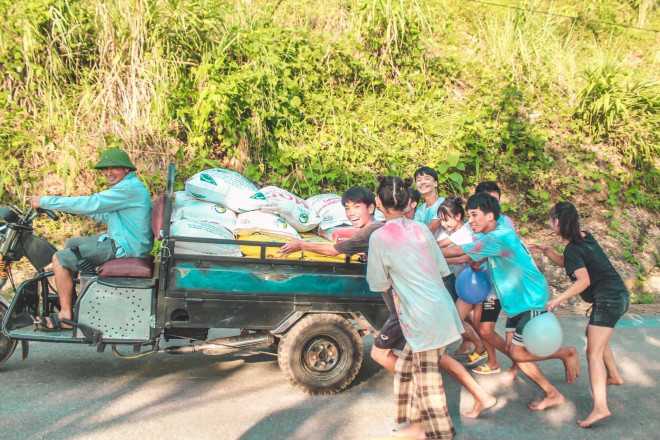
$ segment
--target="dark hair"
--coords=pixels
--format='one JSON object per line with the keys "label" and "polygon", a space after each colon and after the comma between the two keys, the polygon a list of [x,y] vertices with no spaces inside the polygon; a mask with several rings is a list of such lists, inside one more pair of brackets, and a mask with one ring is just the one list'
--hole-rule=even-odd
{"label": "dark hair", "polygon": [[499,219],[500,213],[500,205],[497,199],[491,195],[485,192],[481,192],[483,193],[478,193],[470,197],[467,202],[466,207],[467,210],[475,209],[479,209],[485,213],[493,213],[495,220]]}
{"label": "dark hair", "polygon": [[436,182],[438,181],[438,176],[437,172],[433,169],[429,167],[425,166],[419,168],[419,169],[415,171],[414,176],[415,179],[420,176],[425,174],[430,176],[433,177]]}
{"label": "dark hair", "polygon": [[371,205],[376,205],[375,196],[373,192],[367,188],[363,186],[354,186],[345,191],[342,197],[341,203],[344,205],[348,202],[357,203],[364,203],[367,207]]}
{"label": "dark hair", "polygon": [[579,214],[574,205],[569,202],[560,202],[551,207],[550,214],[551,218],[559,222],[559,231],[562,238],[578,243],[582,243],[584,240],[582,236],[580,225]]}
{"label": "dark hair", "polygon": [[377,194],[383,207],[389,209],[393,209],[397,211],[403,211],[407,206],[410,199],[410,193],[409,189],[413,182],[412,178],[407,177],[404,181],[399,177],[381,175],[377,177],[379,184],[377,191]]}
{"label": "dark hair", "polygon": [[500,194],[501,196],[501,191],[499,187],[495,182],[491,181],[485,181],[478,184],[475,190],[475,194],[487,192],[485,193],[496,192],[497,192],[499,196]]}
{"label": "dark hair", "polygon": [[437,211],[438,216],[443,218],[452,216],[460,215],[461,221],[464,221],[466,217],[464,208],[465,202],[463,198],[459,196],[449,196],[442,202]]}
{"label": "dark hair", "polygon": [[413,188],[409,188],[410,195],[410,199],[409,202],[412,201],[414,201],[418,205],[421,197],[421,193],[418,190]]}

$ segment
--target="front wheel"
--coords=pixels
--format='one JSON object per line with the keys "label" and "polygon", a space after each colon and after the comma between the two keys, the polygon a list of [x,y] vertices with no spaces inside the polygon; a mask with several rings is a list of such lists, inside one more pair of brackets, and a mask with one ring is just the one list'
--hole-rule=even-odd
{"label": "front wheel", "polygon": [[296,388],[311,395],[319,395],[334,394],[344,389],[353,381],[361,366],[363,355],[363,347],[361,339],[354,325],[341,316],[332,314],[314,314],[306,317],[294,325],[292,329],[281,338],[278,348],[278,362],[283,373]]}
{"label": "front wheel", "polygon": [[0,365],[6,362],[10,357],[14,351],[16,347],[18,341],[9,337],[3,332],[2,327],[2,321],[7,313],[7,309],[4,304],[0,303]]}

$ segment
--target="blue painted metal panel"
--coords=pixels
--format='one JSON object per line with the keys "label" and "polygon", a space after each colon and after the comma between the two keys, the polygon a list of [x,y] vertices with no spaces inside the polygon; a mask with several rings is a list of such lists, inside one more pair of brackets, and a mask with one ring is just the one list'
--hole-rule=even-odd
{"label": "blue painted metal panel", "polygon": [[253,267],[241,266],[198,268],[192,263],[180,262],[174,269],[171,290],[201,290],[213,295],[227,293],[239,293],[249,295],[307,295],[324,296],[340,298],[381,298],[380,293],[370,291],[364,275],[328,273],[316,273],[312,271],[288,271],[281,268],[270,270],[257,270]]}

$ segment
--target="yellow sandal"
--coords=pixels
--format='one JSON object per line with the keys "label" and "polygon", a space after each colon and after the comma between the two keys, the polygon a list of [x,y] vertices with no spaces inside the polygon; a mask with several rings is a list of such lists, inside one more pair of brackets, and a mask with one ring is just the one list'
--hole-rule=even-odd
{"label": "yellow sandal", "polygon": [[472,369],[472,372],[483,375],[496,374],[501,372],[500,368],[491,369],[487,364],[484,364]]}
{"label": "yellow sandal", "polygon": [[482,360],[486,359],[487,360],[488,359],[488,355],[487,351],[484,351],[484,352],[480,354],[475,351],[467,355],[467,360],[466,365],[470,366],[475,364]]}

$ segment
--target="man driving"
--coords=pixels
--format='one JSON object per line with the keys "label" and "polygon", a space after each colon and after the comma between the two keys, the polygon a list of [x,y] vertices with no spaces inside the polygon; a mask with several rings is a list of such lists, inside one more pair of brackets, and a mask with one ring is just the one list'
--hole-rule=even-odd
{"label": "man driving", "polygon": [[150,224],[152,206],[148,192],[142,183],[133,173],[136,169],[125,151],[115,148],[104,152],[94,168],[100,170],[110,185],[110,189],[88,196],[67,197],[53,196],[34,196],[31,200],[31,204],[34,209],[41,208],[85,216],[97,222],[109,225],[107,233],[84,237],[69,238],[65,243],[65,248],[55,253],[52,260],[55,282],[60,301],[60,310],[58,314],[37,318],[36,323],[38,330],[56,330],[73,328],[73,282],[75,274],[80,271],[88,272],[112,259],[133,257],[146,258],[153,247],[153,236]]}

